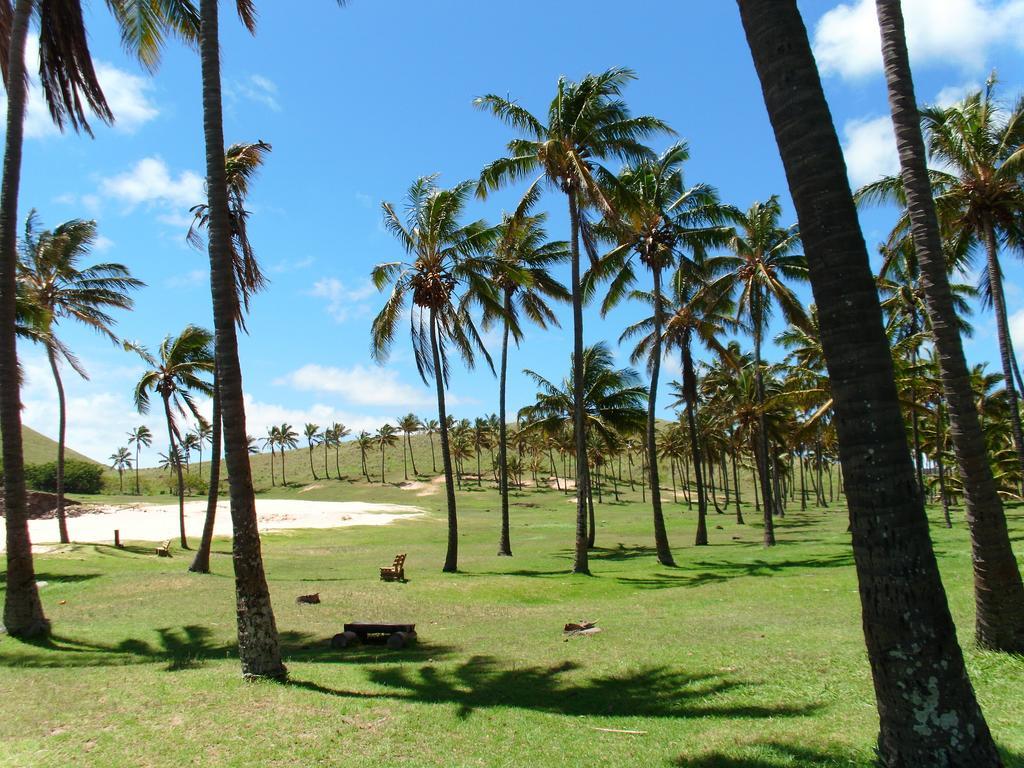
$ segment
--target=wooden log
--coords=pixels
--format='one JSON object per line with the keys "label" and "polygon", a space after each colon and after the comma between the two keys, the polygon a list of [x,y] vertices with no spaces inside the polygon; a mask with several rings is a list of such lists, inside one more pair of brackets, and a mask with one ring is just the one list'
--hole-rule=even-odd
{"label": "wooden log", "polygon": [[359,636],[354,632],[350,631],[346,631],[332,636],[331,647],[336,649],[343,648],[358,644],[360,640]]}
{"label": "wooden log", "polygon": [[406,646],[406,633],[400,631],[392,634],[388,637],[387,643],[387,647],[392,650],[400,650]]}

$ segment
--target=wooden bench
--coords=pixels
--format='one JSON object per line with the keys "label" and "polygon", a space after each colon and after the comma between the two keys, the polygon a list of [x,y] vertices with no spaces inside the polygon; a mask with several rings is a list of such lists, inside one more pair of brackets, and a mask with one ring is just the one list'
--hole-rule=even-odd
{"label": "wooden bench", "polygon": [[384,567],[380,568],[380,579],[386,581],[405,581],[404,564],[406,557],[406,553],[396,555],[392,565],[388,567]]}
{"label": "wooden bench", "polygon": [[335,648],[344,648],[357,643],[365,643],[373,639],[380,640],[386,637],[386,645],[393,650],[398,650],[413,642],[417,639],[415,624],[407,623],[370,623],[357,622],[344,624],[344,632],[334,636],[331,641],[331,646]]}
{"label": "wooden bench", "polygon": [[155,549],[155,554],[160,557],[171,557],[170,548],[171,540],[166,540],[163,544]]}

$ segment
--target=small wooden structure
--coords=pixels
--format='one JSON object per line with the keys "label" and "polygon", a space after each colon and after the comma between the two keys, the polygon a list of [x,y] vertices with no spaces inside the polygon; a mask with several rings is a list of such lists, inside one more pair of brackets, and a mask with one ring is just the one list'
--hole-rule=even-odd
{"label": "small wooden structure", "polygon": [[114,529],[114,544],[115,548],[123,548],[120,538],[120,533],[119,529]]}
{"label": "small wooden structure", "polygon": [[371,623],[356,622],[344,624],[344,632],[334,635],[330,644],[334,648],[342,648],[359,643],[365,643],[374,639],[379,640],[386,637],[386,645],[393,650],[398,650],[415,641],[417,637],[414,624],[408,623]]}
{"label": "small wooden structure", "polygon": [[170,548],[171,540],[165,540],[163,544],[155,549],[156,555],[160,557],[171,557]]}
{"label": "small wooden structure", "polygon": [[405,581],[404,564],[406,557],[406,553],[396,555],[392,565],[388,567],[382,567],[380,570],[380,579],[386,581]]}

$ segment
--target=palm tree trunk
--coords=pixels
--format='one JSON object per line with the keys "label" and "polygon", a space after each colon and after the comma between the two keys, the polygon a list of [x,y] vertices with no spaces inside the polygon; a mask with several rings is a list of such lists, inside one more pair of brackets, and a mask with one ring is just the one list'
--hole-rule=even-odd
{"label": "palm tree trunk", "polygon": [[384,485],[385,483],[385,442],[381,440],[380,448],[381,456],[381,484]]}
{"label": "palm tree trunk", "polygon": [[[1019,653],[1024,652],[1024,586],[1010,542],[1003,508],[987,457],[985,440],[979,421],[955,313],[925,160],[926,156],[903,29],[903,16],[898,1],[880,0],[876,5],[882,32],[886,74],[915,246],[920,268],[920,278],[935,341],[944,393],[948,405],[951,437],[964,490],[967,522],[971,532],[976,612],[975,636],[980,647]],[[1007,387],[1018,457],[1021,453],[1019,411],[1012,385]],[[999,274],[991,228],[985,233],[990,277]],[[1006,370],[1011,354],[1007,330],[1000,325],[1000,352]],[[993,301],[998,318],[1006,319],[1001,285],[993,286]]]}
{"label": "palm tree trunk", "polygon": [[340,451],[340,440],[335,443],[336,474],[337,479],[341,480],[340,465],[340,459],[339,455]]}
{"label": "palm tree trunk", "polygon": [[409,447],[408,444],[408,435],[407,431],[404,435],[402,442],[403,452],[403,468],[404,478],[407,482],[409,478],[408,473],[408,458],[407,456]]}
{"label": "palm tree trunk", "polygon": [[140,485],[139,466],[140,444],[137,440],[136,443],[136,449],[135,472],[135,486],[136,496],[141,495]]}
{"label": "palm tree trunk", "polygon": [[179,521],[180,547],[185,550],[189,549],[186,533],[184,507],[184,481],[181,463],[173,425],[173,418],[170,405],[170,393],[162,393],[166,421],[169,441],[169,451],[168,458],[173,464],[176,471],[178,500],[179,504]]}
{"label": "palm tree trunk", "polygon": [[222,425],[218,377],[215,369],[214,373],[212,403],[212,415],[211,465],[209,475],[209,487],[205,520],[200,544],[189,570],[196,573],[210,573],[210,558],[219,492],[220,464],[222,437]]}
{"label": "palm tree trunk", "polygon": [[796,0],[739,0],[740,13],[796,208],[814,296],[819,310],[820,337],[832,384],[840,456],[846,476],[854,555],[863,612],[862,621],[880,717],[879,758],[885,766],[993,767],[1002,765],[967,675],[929,537],[928,524],[914,478],[876,286],[849,186],[845,162]]}
{"label": "palm tree trunk", "polygon": [[324,450],[324,461],[325,479],[330,479],[329,472],[329,449],[328,440],[325,439],[323,442]]}
{"label": "palm tree trunk", "polygon": [[216,333],[216,358],[224,429],[225,455],[230,490],[239,653],[243,676],[284,679],[288,673],[281,659],[279,639],[264,570],[248,452],[242,379],[238,355],[235,321],[237,302],[233,265],[224,152],[217,0],[200,0],[200,43],[203,89],[203,107],[209,213],[208,231],[214,322]]}
{"label": "palm tree trunk", "polygon": [[433,433],[429,434],[431,449],[432,464],[432,468],[433,474],[437,472],[436,466],[435,443],[434,445]]}
{"label": "palm tree trunk", "polygon": [[[763,329],[760,322],[760,309],[758,309],[754,322],[754,350],[755,380],[758,411],[758,425],[757,448],[755,452],[755,461],[757,465],[760,483],[764,525],[763,542],[765,546],[775,546],[773,513],[774,509],[769,472],[769,445],[763,409],[765,400],[762,367],[761,346]],[[755,289],[751,302],[757,301],[757,290]]]}
{"label": "palm tree trunk", "polygon": [[[510,330],[507,315],[510,313],[512,296],[510,289],[506,288],[504,295],[504,307],[507,317],[503,321],[503,330],[499,377],[499,416],[498,457],[500,505],[500,528],[498,556],[511,556],[508,481],[507,452],[507,420],[506,409],[507,387],[507,365]],[[549,456],[556,479],[556,488],[558,483],[556,471],[549,447]]]}
{"label": "palm tree trunk", "polygon": [[[911,377],[910,400],[912,436],[916,477],[921,495],[925,498],[925,491],[923,461],[920,434],[920,426],[918,409],[917,382],[917,351],[915,348],[911,353],[910,361],[911,365]],[[831,486],[831,472],[830,474],[830,488]]]}
{"label": "palm tree trunk", "polygon": [[596,545],[596,519],[594,505],[592,481],[593,476],[588,467],[586,494],[588,513],[588,532],[587,539],[588,549],[593,549]]}
{"label": "palm tree trunk", "polygon": [[312,475],[314,481],[319,479],[316,474],[314,466],[313,456],[314,452],[314,447],[312,441],[309,441],[308,450],[308,457]]}
{"label": "palm tree trunk", "polygon": [[659,469],[657,458],[656,406],[657,390],[661,364],[662,349],[663,299],[661,291],[661,268],[653,265],[652,270],[653,283],[654,321],[652,341],[650,375],[651,379],[648,401],[646,432],[648,453],[652,457],[649,463],[649,471],[655,543],[658,561],[663,565],[674,566],[675,564],[669,544],[661,502]]}
{"label": "palm tree trunk", "polygon": [[804,458],[802,453],[797,455],[800,468],[800,484],[801,506],[801,510],[805,511],[807,507],[806,500],[807,497],[806,492],[805,473]]}
{"label": "palm tree trunk", "polygon": [[945,422],[941,397],[936,404],[936,461],[938,474],[940,502],[942,507],[945,524],[947,528],[952,528],[950,512],[949,496],[947,492],[945,469],[943,456],[945,448]]}
{"label": "palm tree trunk", "polygon": [[412,467],[414,477],[418,476],[418,471],[415,462],[415,458],[411,441],[411,434],[407,434],[407,441],[408,443],[410,460]]}
{"label": "palm tree trunk", "polygon": [[282,480],[281,486],[287,486],[285,471],[285,445],[282,443],[280,446],[280,457]]}
{"label": "palm tree trunk", "polygon": [[571,288],[573,319],[573,348],[572,371],[574,407],[573,418],[574,440],[577,458],[576,467],[576,505],[577,509],[574,558],[572,573],[589,574],[587,523],[587,502],[585,493],[587,486],[587,472],[584,400],[583,363],[583,329],[582,296],[580,286],[580,226],[578,204],[575,189],[570,189],[568,193],[569,212],[571,227]]}
{"label": "palm tree trunk", "polygon": [[270,445],[271,459],[272,485],[273,488],[276,484],[275,477],[275,448],[273,444]]}
{"label": "palm tree trunk", "polygon": [[56,465],[56,518],[58,523],[60,542],[65,544],[70,542],[67,526],[64,504],[64,481],[66,426],[66,397],[55,352],[52,346],[47,344],[47,355],[58,394],[59,417],[58,422],[58,445]]}
{"label": "palm tree trunk", "polygon": [[7,632],[13,636],[26,637],[45,635],[49,630],[36,585],[27,517],[21,418],[20,383],[15,337],[16,314],[15,302],[17,258],[17,210],[22,160],[23,129],[27,93],[25,51],[28,28],[35,0],[17,0],[11,19],[7,85],[8,105],[2,185],[0,189],[0,429],[3,455],[7,574],[3,621]]}
{"label": "palm tree trunk", "polygon": [[452,573],[458,571],[458,523],[453,473],[448,430],[443,371],[437,338],[436,315],[432,306],[429,311],[430,339],[438,408],[440,440],[445,483],[448,518],[448,529],[447,548],[443,572]]}
{"label": "palm tree trunk", "polygon": [[734,498],[736,515],[736,522],[739,526],[745,524],[741,509],[741,502],[736,453],[736,449],[731,452],[731,459],[733,475],[733,483],[735,490]]}

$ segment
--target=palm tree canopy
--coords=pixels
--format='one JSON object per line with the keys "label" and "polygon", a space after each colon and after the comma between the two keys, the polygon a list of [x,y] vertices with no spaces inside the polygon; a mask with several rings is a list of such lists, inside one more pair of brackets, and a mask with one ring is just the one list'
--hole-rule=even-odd
{"label": "palm tree canopy", "polygon": [[[646,420],[647,388],[640,384],[638,372],[628,368],[614,369],[612,356],[607,344],[602,342],[584,349],[583,362],[584,408],[588,434],[593,431],[607,444],[614,439],[614,433],[628,434],[642,430]],[[539,430],[549,435],[559,434],[567,425],[572,425],[575,401],[572,374],[558,386],[532,370],[527,369],[523,372],[536,383],[540,390],[535,403],[521,410],[518,418],[526,422],[525,430]]]}
{"label": "palm tree canopy", "polygon": [[404,219],[390,202],[382,203],[385,225],[401,244],[411,260],[378,264],[372,271],[372,281],[379,291],[391,285],[391,294],[373,322],[371,330],[371,352],[378,362],[387,361],[404,310],[408,311],[415,361],[419,375],[425,383],[435,375],[430,339],[430,317],[434,318],[444,383],[449,380],[448,347],[453,346],[469,368],[473,367],[477,353],[481,354],[493,372],[493,364],[480,336],[470,310],[475,302],[491,311],[500,312],[500,305],[494,285],[488,278],[492,261],[487,255],[497,231],[480,220],[464,225],[460,221],[472,191],[473,183],[463,182],[449,189],[439,188],[436,175],[418,178],[407,192]]}

